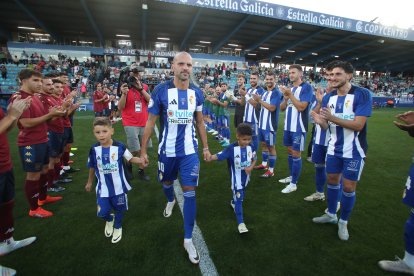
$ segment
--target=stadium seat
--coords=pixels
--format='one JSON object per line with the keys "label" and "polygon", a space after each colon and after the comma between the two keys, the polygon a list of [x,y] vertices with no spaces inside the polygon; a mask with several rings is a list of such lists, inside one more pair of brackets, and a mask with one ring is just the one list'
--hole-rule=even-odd
{"label": "stadium seat", "polygon": [[78,111],[87,111],[87,106],[85,105],[81,105],[78,107]]}

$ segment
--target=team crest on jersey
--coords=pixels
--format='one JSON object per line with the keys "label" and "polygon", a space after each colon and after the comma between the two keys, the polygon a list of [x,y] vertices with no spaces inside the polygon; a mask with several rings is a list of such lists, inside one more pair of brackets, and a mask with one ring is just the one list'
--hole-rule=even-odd
{"label": "team crest on jersey", "polygon": [[348,165],[347,170],[353,171],[357,171],[358,170],[358,166],[359,162],[358,160],[353,160],[349,162]]}
{"label": "team crest on jersey", "polygon": [[189,98],[189,102],[192,104],[193,104],[194,98],[195,97],[191,95]]}
{"label": "team crest on jersey", "polygon": [[350,104],[350,103],[351,102],[349,98],[345,103],[345,107],[348,108]]}
{"label": "team crest on jersey", "polygon": [[111,158],[113,161],[116,161],[116,153],[112,153]]}

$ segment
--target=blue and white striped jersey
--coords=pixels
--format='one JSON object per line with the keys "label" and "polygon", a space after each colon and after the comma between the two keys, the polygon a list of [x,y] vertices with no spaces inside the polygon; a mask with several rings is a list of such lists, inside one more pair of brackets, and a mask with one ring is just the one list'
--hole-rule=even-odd
{"label": "blue and white striped jersey", "polygon": [[[322,101],[322,106],[330,108],[332,114],[337,117],[346,120],[354,120],[356,116],[371,116],[372,110],[372,98],[369,90],[353,85],[347,95],[343,96],[338,96],[337,91],[333,91],[325,96]],[[341,127],[329,121],[329,128],[330,136],[327,154],[345,158],[355,158],[360,157],[364,159],[367,145],[366,136],[367,123],[360,132]]]}
{"label": "blue and white striped jersey", "polygon": [[123,164],[123,158],[130,160],[133,156],[127,149],[125,145],[118,141],[114,141],[111,147],[103,147],[98,143],[92,146],[89,153],[88,164],[88,168],[94,168],[97,181],[96,192],[98,197],[111,197],[125,193],[132,189],[125,176]]}
{"label": "blue and white striped jersey", "polygon": [[202,112],[202,108],[204,100],[202,92],[196,87],[192,85],[186,90],[177,89],[172,80],[157,85],[151,95],[151,99],[148,107],[149,112],[160,117],[160,141],[158,153],[171,157],[179,157],[197,153],[198,149],[198,142],[196,136],[194,124],[196,117],[196,112]]}
{"label": "blue and white striped jersey", "polygon": [[250,88],[246,91],[245,100],[245,105],[244,122],[250,123],[251,124],[256,123],[258,122],[259,112],[255,109],[253,105],[248,102],[252,97],[253,93],[254,94],[262,95],[264,92],[263,88],[259,86],[255,87],[257,88]]}
{"label": "blue and white striped jersey", "polygon": [[281,101],[283,97],[281,92],[280,92],[278,88],[274,88],[271,92],[266,90],[262,96],[262,100],[267,103],[271,105],[276,106],[276,110],[272,112],[265,108],[266,107],[261,106],[259,121],[259,129],[274,131],[277,131],[278,123],[280,108]]}
{"label": "blue and white striped jersey", "polygon": [[[309,103],[306,109],[301,112],[299,112],[293,104],[289,98],[287,105],[285,113],[284,130],[294,132],[307,132],[308,127],[308,123],[309,109],[310,108]],[[306,102],[310,103],[312,99],[313,89],[310,84],[306,83],[301,83],[300,85],[291,89],[293,94],[294,94],[295,98],[302,102]]]}
{"label": "blue and white striped jersey", "polygon": [[246,168],[252,165],[252,163],[256,158],[256,151],[253,145],[251,144],[243,148],[239,146],[237,142],[230,145],[222,151],[217,154],[218,160],[222,161],[226,159],[229,165],[229,171],[231,175],[231,186],[232,190],[237,190],[244,189],[247,185],[249,181],[250,177],[244,170]]}

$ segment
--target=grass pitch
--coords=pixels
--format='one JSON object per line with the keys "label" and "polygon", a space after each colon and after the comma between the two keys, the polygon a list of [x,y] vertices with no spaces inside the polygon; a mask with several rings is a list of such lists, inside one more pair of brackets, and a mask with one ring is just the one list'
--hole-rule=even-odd
{"label": "grass pitch", "polygon": [[[225,162],[202,163],[197,198],[197,222],[202,231],[218,273],[224,275],[375,275],[382,274],[376,263],[381,259],[393,259],[394,255],[403,256],[404,248],[403,234],[405,221],[409,214],[409,208],[402,203],[401,199],[412,156],[412,138],[392,125],[393,117],[407,109],[384,109],[375,111],[368,123],[368,156],[361,180],[357,188],[357,201],[349,223],[350,240],[346,242],[338,240],[336,225],[317,225],[311,222],[312,217],[321,215],[326,207],[326,202],[306,202],[302,199],[315,191],[313,165],[303,158],[303,169],[296,192],[286,195],[279,192],[285,187],[276,180],[288,176],[287,153],[283,145],[283,113],[281,117],[277,137],[277,160],[274,178],[268,179],[259,178],[260,172],[254,171],[243,203],[245,220],[250,232],[242,236],[238,234],[236,218],[230,207],[231,190]],[[39,239],[32,245],[0,258],[0,264],[14,268],[23,275],[200,275],[199,268],[190,263],[182,246],[183,230],[183,220],[177,206],[169,219],[162,216],[166,201],[160,185],[156,180],[156,152],[157,140],[153,137],[154,148],[150,150],[151,164],[145,171],[151,176],[151,182],[132,181],[133,190],[128,194],[129,209],[124,218],[122,242],[114,245],[104,235],[104,222],[96,216],[96,198],[94,193],[87,193],[84,189],[88,171],[86,165],[89,148],[95,141],[92,132],[92,112],[76,113],[74,130],[75,136],[74,167],[82,168],[80,172],[73,174],[73,182],[64,186],[68,189],[62,193],[64,200],[44,207],[56,214],[52,218],[37,219],[28,217],[28,206],[23,193],[24,172],[22,171],[15,142],[17,133],[15,128],[9,135],[16,182],[15,223],[15,238],[19,239],[34,235]],[[121,122],[115,124],[115,139],[126,142],[125,134]],[[211,152],[216,153],[221,150],[221,146],[208,133]]]}

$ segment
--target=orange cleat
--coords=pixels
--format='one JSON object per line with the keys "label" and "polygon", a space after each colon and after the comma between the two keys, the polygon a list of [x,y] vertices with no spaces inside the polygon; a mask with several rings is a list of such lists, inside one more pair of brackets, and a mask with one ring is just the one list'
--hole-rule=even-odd
{"label": "orange cleat", "polygon": [[53,196],[55,197],[47,195],[46,199],[44,200],[38,200],[38,205],[41,206],[42,206],[48,203],[52,203],[60,200],[63,198],[60,196]]}
{"label": "orange cleat", "polygon": [[53,213],[49,211],[42,209],[44,208],[39,207],[35,210],[30,210],[29,212],[29,216],[33,217],[44,218],[48,217],[53,216]]}

